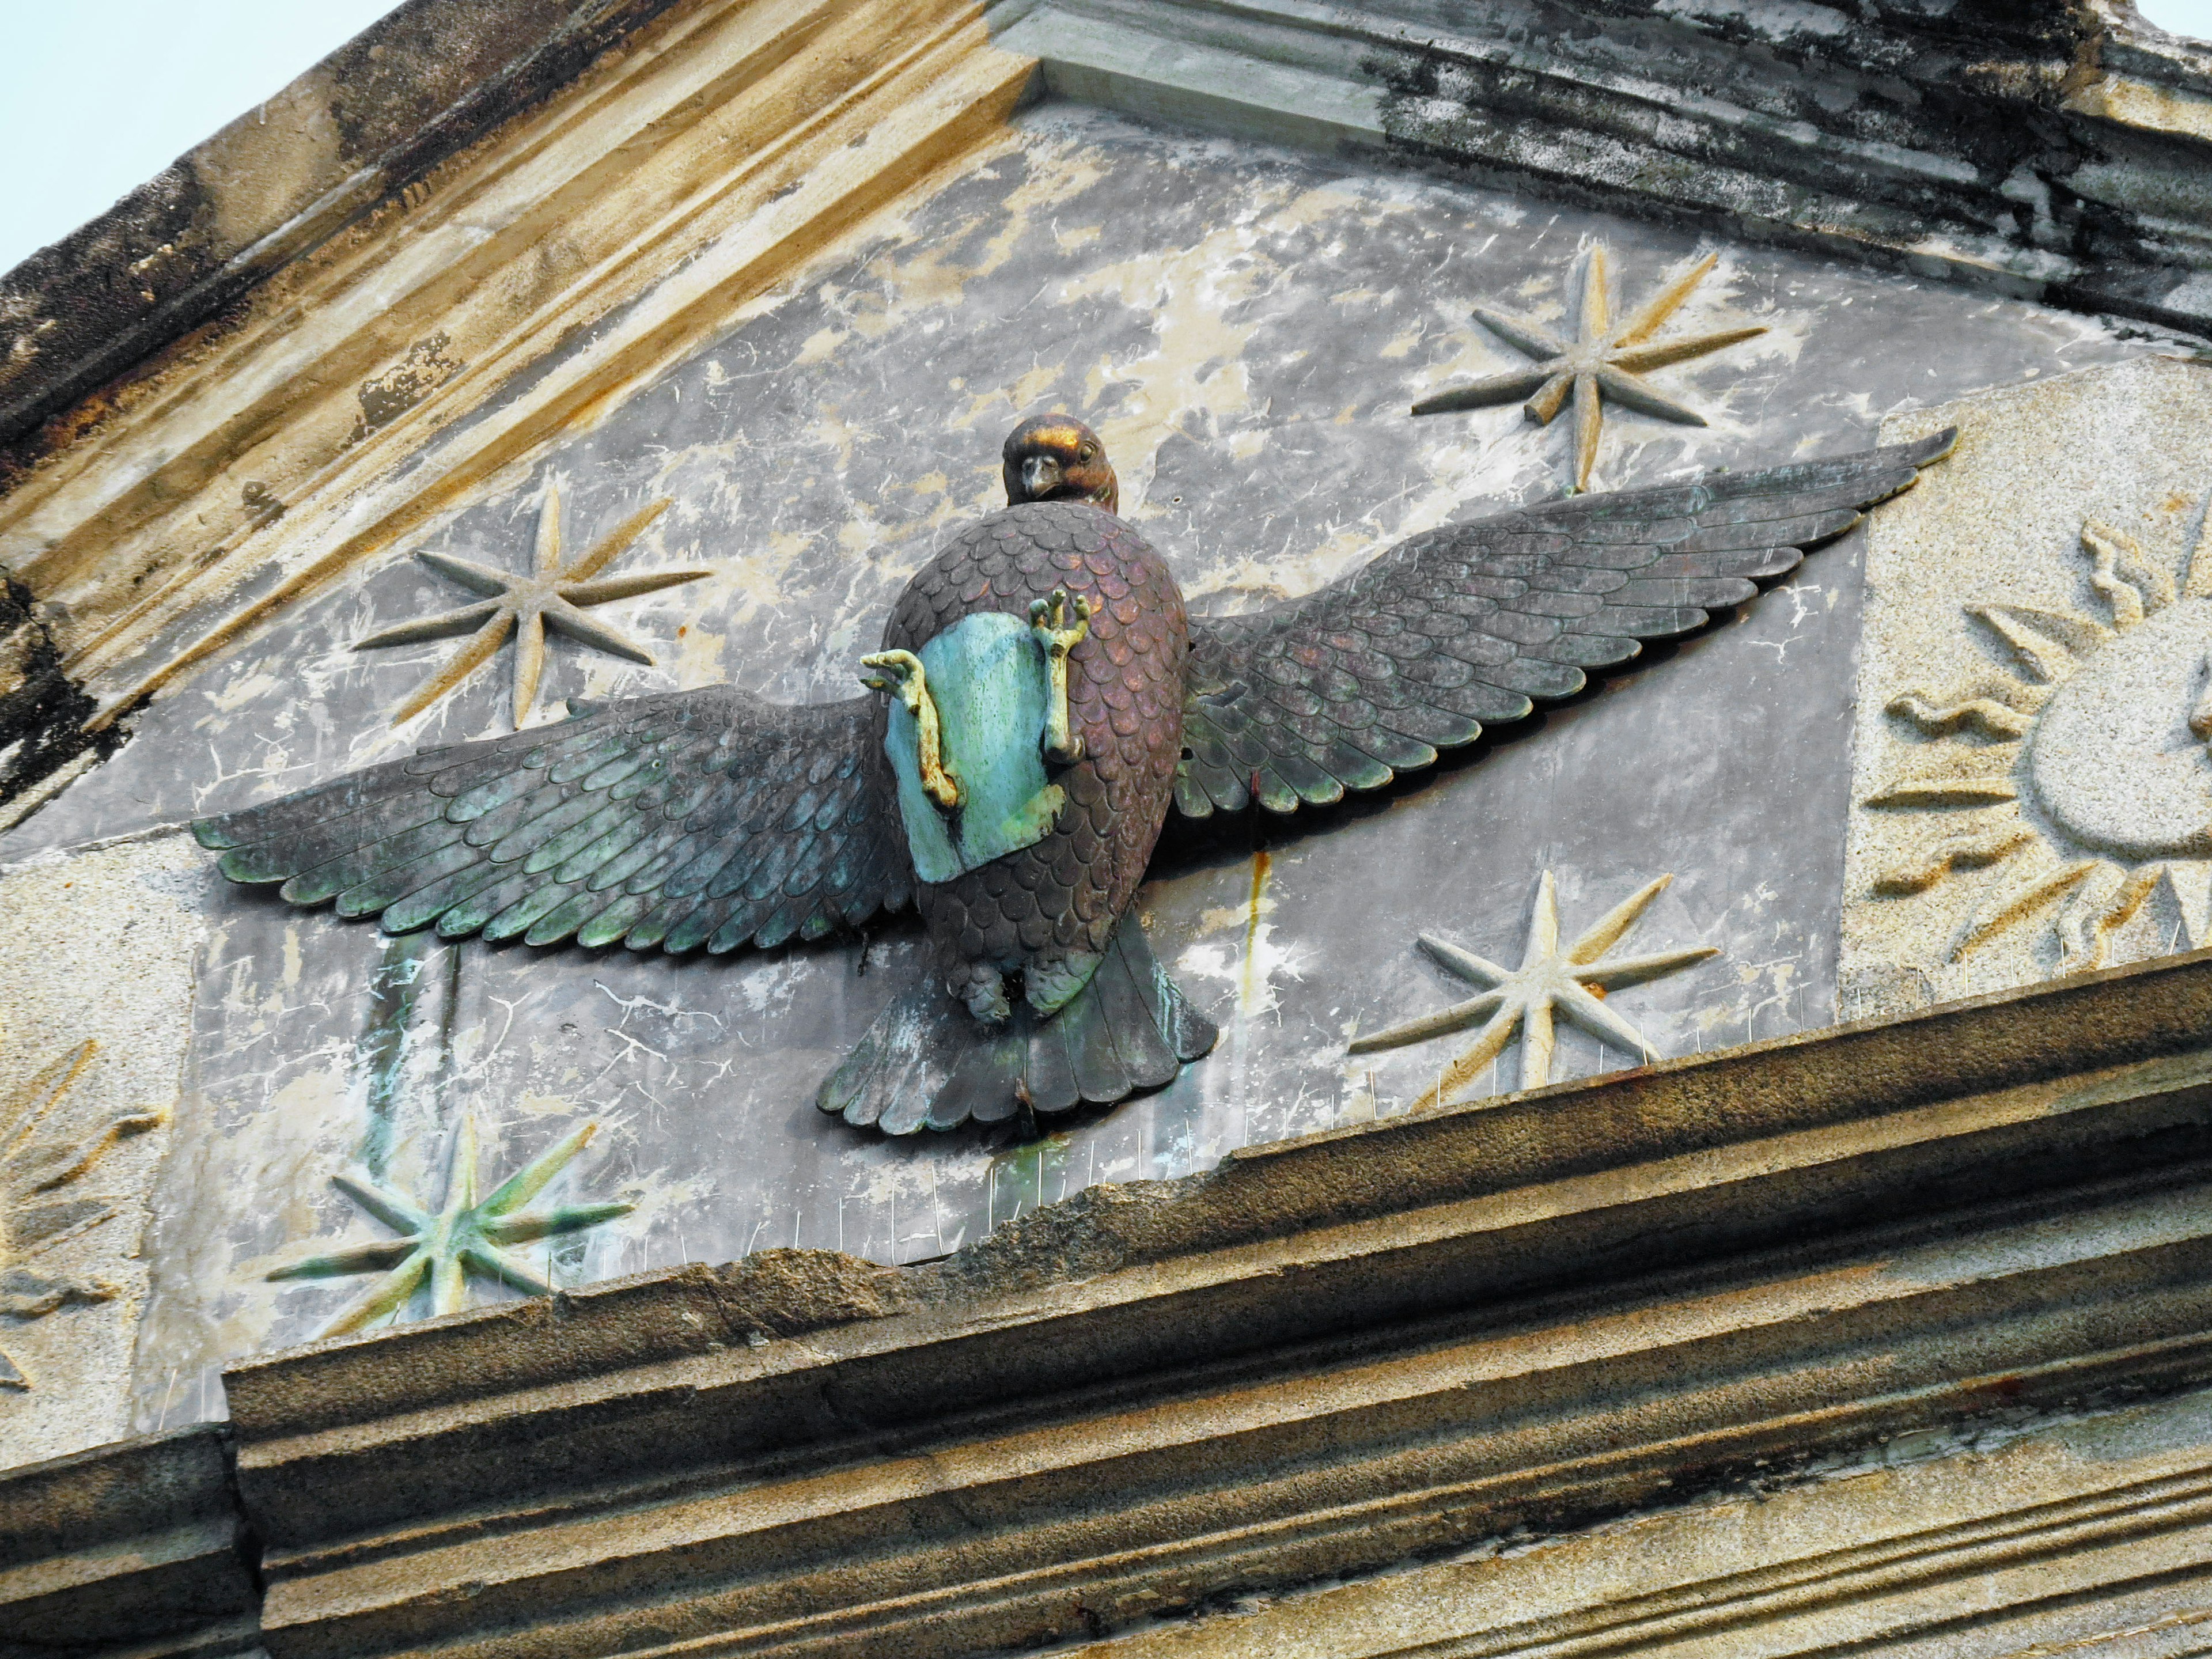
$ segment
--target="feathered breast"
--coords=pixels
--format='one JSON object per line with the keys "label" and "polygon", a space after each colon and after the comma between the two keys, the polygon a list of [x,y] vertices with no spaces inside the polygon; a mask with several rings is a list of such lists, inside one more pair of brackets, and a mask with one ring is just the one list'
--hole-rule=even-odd
{"label": "feathered breast", "polygon": [[1090,633],[1070,653],[1070,720],[1083,738],[1083,758],[1055,775],[1068,799],[1053,832],[1039,843],[945,885],[936,907],[969,960],[1005,959],[1056,948],[1103,951],[1142,874],[1165,813],[1179,757],[1188,629],[1182,594],[1163,559],[1126,521],[1087,503],[1060,501],[1018,504],[962,531],[917,574],[896,605],[884,635],[884,649],[915,649],[968,615],[993,611],[1027,617],[1031,603],[1061,587],[1091,602]]}

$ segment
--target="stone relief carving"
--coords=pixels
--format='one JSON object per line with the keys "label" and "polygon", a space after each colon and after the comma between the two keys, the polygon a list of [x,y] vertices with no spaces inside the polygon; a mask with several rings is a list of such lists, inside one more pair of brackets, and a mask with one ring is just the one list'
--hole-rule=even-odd
{"label": "stone relief carving", "polygon": [[2202,537],[2181,572],[2172,571],[2125,532],[2091,520],[2080,537],[2105,617],[2001,604],[1969,604],[1965,610],[2011,660],[2011,671],[1947,693],[1913,690],[1891,698],[1884,711],[1924,740],[1903,777],[1865,801],[1874,809],[1922,809],[1932,820],[1929,843],[1920,854],[1875,876],[1875,892],[1900,897],[1990,870],[1948,945],[1955,963],[2013,924],[2046,916],[2064,969],[2102,965],[2112,932],[2132,918],[2162,881],[2178,905],[2188,946],[2203,944],[2212,889],[2212,556]]}
{"label": "stone relief carving", "polygon": [[367,1176],[334,1176],[331,1183],[398,1237],[304,1260],[268,1273],[271,1281],[328,1279],[375,1272],[382,1276],[318,1332],[318,1340],[357,1331],[387,1316],[401,1315],[427,1281],[433,1315],[457,1313],[465,1305],[467,1280],[472,1276],[504,1284],[529,1296],[553,1294],[551,1267],[541,1276],[518,1253],[518,1247],[573,1234],[628,1214],[636,1206],[627,1201],[556,1206],[538,1212],[524,1209],[594,1137],[597,1121],[581,1124],[486,1195],[480,1195],[480,1166],[474,1117],[464,1113],[452,1137],[444,1193],[434,1209]]}
{"label": "stone relief carving", "polygon": [[516,641],[512,719],[518,732],[527,724],[543,673],[547,628],[630,661],[653,665],[653,653],[614,627],[586,614],[586,608],[630,599],[709,576],[712,569],[672,569],[609,577],[600,575],[672,503],[657,501],[623,521],[568,566],[562,565],[562,509],[558,488],[549,483],[540,511],[532,570],[522,575],[435,550],[417,550],[416,559],[465,588],[488,597],[477,604],[376,632],[355,642],[356,651],[470,635],[468,641],[394,712],[392,724],[401,725],[456,688],[514,635]]}
{"label": "stone relief carving", "polygon": [[1642,377],[1650,371],[1694,359],[1765,333],[1764,326],[1741,327],[1668,342],[1651,339],[1718,262],[1711,252],[1676,273],[1637,311],[1619,325],[1613,323],[1608,251],[1602,243],[1591,246],[1583,260],[1576,316],[1576,337],[1571,343],[1527,319],[1489,306],[1474,306],[1472,314],[1495,335],[1538,362],[1427,397],[1412,406],[1412,414],[1424,416],[1491,406],[1525,398],[1524,412],[1529,422],[1547,426],[1571,399],[1576,415],[1574,483],[1577,489],[1588,490],[1601,434],[1604,404],[1609,400],[1638,412],[1686,424],[1704,426],[1706,419],[1698,411],[1663,393]]}
{"label": "stone relief carving", "polygon": [[[66,1104],[70,1091],[97,1056],[97,1042],[88,1039],[52,1060],[0,1103],[0,1314],[10,1323],[40,1318],[71,1304],[106,1302],[119,1294],[115,1285],[51,1264],[50,1253],[118,1215],[118,1201],[85,1190],[82,1184],[115,1144],[161,1125],[167,1119],[161,1111],[127,1112],[90,1125],[73,1122]],[[32,1382],[0,1346],[0,1389],[27,1389]]]}
{"label": "stone relief carving", "polygon": [[1875,526],[1869,542],[1869,606],[1863,641],[1842,957],[1845,1017],[1893,1012],[2054,975],[2203,945],[2212,907],[2212,551],[2204,530],[2209,485],[2202,436],[2212,421],[2212,375],[2185,361],[2148,359],[1975,398],[1887,422],[1887,434],[1957,423],[1963,436],[1936,489]]}
{"label": "stone relief carving", "polygon": [[1431,933],[1419,935],[1419,946],[1448,974],[1485,988],[1480,995],[1439,1012],[1358,1036],[1347,1046],[1352,1054],[1367,1053],[1445,1036],[1484,1021],[1474,1044],[1445,1067],[1433,1087],[1415,1103],[1415,1110],[1446,1103],[1503,1052],[1518,1032],[1522,1043],[1518,1089],[1534,1089],[1549,1083],[1555,1044],[1555,1017],[1563,1016],[1605,1043],[1623,1048],[1637,1062],[1661,1058],[1638,1030],[1603,1001],[1610,989],[1645,982],[1720,954],[1717,946],[1698,946],[1620,958],[1608,956],[1674,878],[1664,874],[1638,890],[1565,947],[1561,947],[1554,877],[1548,869],[1541,876],[1520,966],[1508,969]]}

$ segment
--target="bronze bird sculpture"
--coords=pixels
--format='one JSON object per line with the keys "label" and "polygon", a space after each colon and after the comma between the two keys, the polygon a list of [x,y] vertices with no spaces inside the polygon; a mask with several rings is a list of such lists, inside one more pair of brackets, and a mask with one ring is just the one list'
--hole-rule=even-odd
{"label": "bronze bird sculpture", "polygon": [[1193,818],[1257,805],[1279,814],[1377,787],[1585,685],[1585,678],[1752,597],[1948,451],[1954,434],[1830,459],[1618,493],[1577,495],[1419,532],[1322,590],[1243,617],[1190,620],[1168,564],[1118,513],[1118,483],[1097,434],[1068,415],[1048,415],[1018,426],[1002,451],[1008,507],[958,531],[908,582],[862,673],[869,691],[848,702],[783,707],[720,686],[581,708],[567,722],[416,755],[194,825],[228,877],[399,931],[682,952],[817,939],[915,903],[930,939],[933,972],[890,1004],[819,1091],[823,1109],[892,1133],[1107,1103],[1170,1082],[1217,1036],[1156,961],[1131,905],[1170,805]]}

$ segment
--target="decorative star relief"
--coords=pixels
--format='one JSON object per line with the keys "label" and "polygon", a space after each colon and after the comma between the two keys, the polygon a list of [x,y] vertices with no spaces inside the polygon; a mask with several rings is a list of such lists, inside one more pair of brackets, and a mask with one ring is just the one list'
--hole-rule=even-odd
{"label": "decorative star relief", "polygon": [[443,1200],[434,1212],[374,1181],[340,1175],[331,1183],[401,1237],[301,1261],[268,1273],[270,1281],[340,1277],[380,1271],[384,1275],[319,1333],[316,1340],[353,1332],[401,1309],[428,1278],[434,1316],[462,1310],[469,1274],[504,1283],[531,1296],[550,1296],[555,1287],[510,1252],[511,1247],[581,1231],[630,1212],[635,1205],[615,1202],[516,1212],[550,1182],[592,1139],[599,1125],[586,1121],[479,1201],[477,1152],[473,1117],[464,1115],[456,1130]]}
{"label": "decorative star relief", "polygon": [[[117,1115],[88,1138],[42,1138],[39,1132],[94,1058],[98,1045],[89,1039],[53,1060],[0,1104],[0,1314],[19,1321],[41,1317],[65,1305],[111,1301],[118,1291],[104,1281],[40,1271],[30,1264],[119,1212],[115,1200],[98,1196],[70,1196],[70,1190],[117,1142],[161,1125],[165,1115],[158,1111]],[[0,1351],[0,1389],[26,1390],[31,1384],[7,1353]]]}
{"label": "decorative star relief", "polygon": [[419,550],[415,557],[465,588],[488,597],[481,603],[378,632],[355,643],[356,651],[471,635],[468,642],[398,709],[392,723],[398,725],[429,707],[498,651],[512,633],[517,635],[512,719],[517,730],[523,728],[534,702],[544,668],[547,628],[617,656],[650,666],[655,661],[650,651],[615,629],[585,614],[585,608],[639,596],[714,574],[703,568],[658,571],[604,578],[599,576],[671,503],[662,499],[629,517],[568,568],[562,567],[561,503],[557,489],[549,486],[539,517],[532,572],[522,576],[439,551]]}
{"label": "decorative star relief", "polygon": [[1562,951],[1553,876],[1543,873],[1521,966],[1509,970],[1431,934],[1419,935],[1419,946],[1450,974],[1486,988],[1481,995],[1430,1015],[1359,1037],[1348,1045],[1352,1053],[1370,1052],[1449,1034],[1486,1019],[1474,1046],[1448,1066],[1434,1088],[1416,1103],[1416,1110],[1442,1103],[1498,1056],[1519,1030],[1522,1036],[1519,1088],[1534,1089],[1548,1083],[1555,1045],[1555,1014],[1560,1014],[1601,1041],[1650,1060],[1660,1058],[1638,1030],[1603,1004],[1605,990],[1648,981],[1719,953],[1710,945],[1604,961],[1673,877],[1663,875],[1634,893]]}
{"label": "decorative star relief", "polygon": [[1719,350],[1767,331],[1758,325],[1656,343],[1651,338],[1717,263],[1717,254],[1709,254],[1676,276],[1620,327],[1611,324],[1607,251],[1601,243],[1590,248],[1583,270],[1576,340],[1569,344],[1534,322],[1487,306],[1474,306],[1472,314],[1494,334],[1539,361],[1523,368],[1486,377],[1418,402],[1410,411],[1417,416],[1491,406],[1525,397],[1524,413],[1534,423],[1548,425],[1571,396],[1576,410],[1576,488],[1588,489],[1601,434],[1603,404],[1607,398],[1633,410],[1692,426],[1708,423],[1699,412],[1665,395],[1640,377],[1646,373]]}

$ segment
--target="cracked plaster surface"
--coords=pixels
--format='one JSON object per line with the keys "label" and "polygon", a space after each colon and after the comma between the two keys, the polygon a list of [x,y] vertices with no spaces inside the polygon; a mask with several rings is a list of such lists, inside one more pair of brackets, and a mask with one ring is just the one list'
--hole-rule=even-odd
{"label": "cracked plaster surface", "polygon": [[[148,710],[125,751],[0,841],[24,852],[269,798],[397,753],[504,729],[507,685],[489,670],[395,732],[384,722],[441,649],[351,653],[346,642],[441,602],[417,544],[519,568],[547,481],[557,482],[580,546],[662,495],[674,502],[638,543],[639,568],[710,563],[716,578],[637,600],[624,617],[663,665],[650,671],[550,646],[544,702],[730,681],[779,700],[847,696],[895,593],[949,529],[1001,504],[998,445],[1022,415],[1069,406],[1104,435],[1123,479],[1125,510],[1170,561],[1196,611],[1234,611],[1324,584],[1406,533],[1555,489],[1573,440],[1509,408],[1414,421],[1419,397],[1520,361],[1469,315],[1490,300],[1558,327],[1560,269],[1600,238],[1632,270],[1668,270],[1710,246],[1722,259],[1674,321],[1685,334],[1751,323],[1766,334],[1668,376],[1712,424],[1689,429],[1628,413],[1610,422],[1595,483],[1610,489],[1863,447],[1887,413],[2140,351],[2084,319],[1580,211],[1045,105],[930,198],[860,228],[848,246],[732,319],[728,332],[632,400],[488,482],[478,499],[229,652]],[[325,1176],[352,1159],[416,1182],[464,1109],[526,1159],[587,1115],[605,1125],[580,1178],[640,1205],[554,1265],[565,1283],[795,1244],[902,1261],[938,1255],[1091,1183],[1187,1174],[1242,1145],[1404,1109],[1435,1081],[1435,1055],[1345,1056],[1346,1038],[1436,1003],[1436,972],[1391,943],[1423,927],[1493,955],[1519,939],[1540,871],[1554,870],[1563,910],[1601,914],[1657,868],[1680,872],[1644,923],[1653,939],[1723,947],[1723,963],[1639,991],[1638,1023],[1662,1054],[1778,1035],[1832,1018],[1861,556],[1847,538],[1740,616],[1461,763],[1327,812],[1171,829],[1139,904],[1162,957],[1225,1031],[1220,1049],[1170,1089],[1024,1146],[967,1132],[892,1146],[820,1119],[814,1086],[922,957],[908,919],[857,942],[724,959],[396,941],[234,888],[214,894],[190,1091],[155,1203],[153,1299],[131,1384],[142,1430],[221,1413],[214,1372],[227,1358],[306,1339],[337,1310],[343,1287],[265,1285],[259,1275],[300,1252],[352,1242]],[[1626,1062],[1578,1032],[1562,1034],[1553,1075],[1564,1081]]]}

